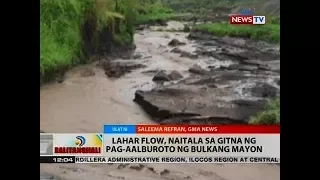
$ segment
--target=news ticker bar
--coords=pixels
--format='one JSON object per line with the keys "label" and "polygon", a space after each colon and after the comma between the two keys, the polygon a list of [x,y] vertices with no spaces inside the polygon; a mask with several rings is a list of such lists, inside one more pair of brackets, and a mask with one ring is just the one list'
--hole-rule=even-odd
{"label": "news ticker bar", "polygon": [[[127,158],[132,157],[195,157],[205,156],[209,157],[213,156],[218,157],[249,157],[253,156],[258,157],[273,157],[280,158],[280,126],[263,126],[241,125],[104,125],[104,131],[100,133],[71,133],[63,134],[59,133],[53,134],[40,133],[40,156],[67,156],[84,157],[90,156],[100,157],[102,156]],[[57,158],[50,161],[65,162],[73,162],[64,158]]]}
{"label": "news ticker bar", "polygon": [[88,164],[93,163],[97,164],[110,163],[216,163],[214,164],[223,163],[246,163],[250,164],[255,163],[280,163],[280,158],[272,157],[231,157],[233,156],[227,157],[86,157],[80,156],[82,157],[72,156],[40,156],[40,163],[86,163]]}

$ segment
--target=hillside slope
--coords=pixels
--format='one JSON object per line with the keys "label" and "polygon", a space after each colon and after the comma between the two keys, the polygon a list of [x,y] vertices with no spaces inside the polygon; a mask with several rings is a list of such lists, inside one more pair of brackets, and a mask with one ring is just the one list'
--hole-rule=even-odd
{"label": "hillside slope", "polygon": [[255,8],[257,13],[265,14],[275,16],[280,16],[280,0],[249,0],[251,1],[245,0],[246,1],[242,2],[235,3],[231,12],[234,13],[240,12],[241,8]]}
{"label": "hillside slope", "polygon": [[257,12],[258,13],[270,15],[275,16],[279,16],[280,14],[280,0],[162,0],[164,4],[168,5],[168,6],[176,11],[183,12],[190,12],[197,13],[195,12],[208,13],[214,13],[218,12],[229,13],[238,13],[243,8],[255,8]]}

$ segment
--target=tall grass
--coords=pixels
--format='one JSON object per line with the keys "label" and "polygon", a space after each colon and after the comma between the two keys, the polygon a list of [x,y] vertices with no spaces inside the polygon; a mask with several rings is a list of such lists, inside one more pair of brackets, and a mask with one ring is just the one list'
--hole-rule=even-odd
{"label": "tall grass", "polygon": [[46,77],[47,73],[52,73],[55,69],[67,68],[73,64],[79,61],[79,57],[81,46],[80,25],[84,19],[84,9],[89,7],[84,3],[80,1],[74,0],[63,1],[57,0],[41,0],[40,3],[40,78]]}
{"label": "tall grass", "polygon": [[137,24],[148,24],[157,22],[162,21],[166,21],[176,16],[171,9],[168,8],[163,6],[161,3],[155,3],[144,7],[140,7],[140,10],[144,13],[140,13],[137,17],[136,25]]}
{"label": "tall grass", "polygon": [[[133,20],[129,18],[135,17],[129,14],[135,9],[131,8],[133,0],[123,0],[119,1],[119,6],[124,11],[120,12],[115,12],[115,0],[40,0],[40,83],[49,79],[58,72],[66,69],[75,64],[79,63],[84,57],[83,47],[85,42],[83,41],[82,36],[83,28],[88,28],[83,26],[86,21],[92,18],[94,27],[88,32],[93,33],[98,33],[109,26],[109,30],[113,30],[115,25],[115,19],[120,19],[121,23],[116,26],[123,26],[120,32],[114,33],[115,38],[110,40],[120,41],[120,44],[131,43],[133,39]],[[99,37],[94,35],[90,34],[94,37]],[[99,44],[94,44],[98,46]],[[94,42],[98,43],[99,41]]]}
{"label": "tall grass", "polygon": [[277,99],[273,100],[272,100],[268,102],[266,107],[265,111],[261,112],[254,116],[250,118],[249,123],[252,124],[262,124],[267,125],[276,124],[280,124],[280,98]]}
{"label": "tall grass", "polygon": [[228,23],[214,23],[210,24],[202,24],[194,28],[197,30],[203,31],[218,36],[244,37],[259,40],[263,40],[271,42],[279,43],[280,41],[280,26],[279,24],[275,24],[255,25],[232,25]]}

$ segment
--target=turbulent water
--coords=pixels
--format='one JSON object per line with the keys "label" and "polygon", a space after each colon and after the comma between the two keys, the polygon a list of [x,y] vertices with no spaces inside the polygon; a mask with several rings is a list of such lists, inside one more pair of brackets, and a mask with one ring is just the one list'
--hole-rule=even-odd
{"label": "turbulent water", "polygon": [[[40,88],[40,128],[45,132],[67,133],[86,132],[101,132],[104,124],[143,124],[156,123],[137,104],[133,102],[137,90],[149,91],[161,85],[152,82],[155,70],[163,70],[170,71],[175,70],[179,71],[184,78],[188,79],[193,74],[188,70],[196,64],[204,69],[210,66],[218,68],[221,66],[228,66],[235,62],[232,60],[221,61],[215,58],[207,56],[195,59],[176,53],[170,51],[174,48],[167,45],[174,38],[187,44],[178,47],[183,51],[188,52],[194,52],[202,46],[198,41],[187,39],[188,34],[179,32],[160,32],[149,30],[145,30],[135,34],[135,42],[137,47],[135,51],[136,58],[126,59],[121,58],[114,60],[120,62],[144,64],[144,68],[135,69],[119,78],[108,78],[102,68],[97,66],[97,62],[87,65],[77,67],[67,72],[64,82],[60,83],[53,83],[45,85]],[[155,180],[164,179],[187,180],[246,180],[250,179],[269,180],[275,180],[280,179],[280,167],[275,165],[257,164],[253,165],[229,164],[220,165],[210,164],[186,164],[182,165],[168,164],[121,165],[117,164],[89,165],[71,165],[41,164],[40,167],[41,172],[59,176],[64,179],[73,180],[97,180],[108,179],[113,180],[117,179],[130,180]],[[234,89],[241,98],[246,97],[242,87],[252,86],[255,84],[250,80],[246,83],[236,80],[231,83],[241,83]],[[278,85],[273,81],[280,76],[272,73],[269,75],[263,75],[263,78],[270,84],[279,89]],[[168,173],[162,173],[165,169],[169,169]],[[222,87],[230,84],[217,84]],[[169,84],[174,82],[165,82]],[[214,46],[210,48],[218,48]]]}
{"label": "turbulent water", "polygon": [[[68,72],[63,83],[55,83],[43,86],[40,92],[40,107],[41,129],[46,132],[100,132],[103,124],[110,123],[151,123],[150,118],[132,101],[134,97],[134,92],[138,89],[143,89],[148,90],[155,86],[150,75],[140,72],[143,71],[158,69],[176,70],[187,71],[189,66],[194,61],[178,57],[178,55],[170,53],[163,53],[159,45],[167,45],[171,38],[164,38],[166,34],[173,36],[176,34],[151,31],[144,35],[137,34],[135,37],[137,47],[136,51],[148,57],[146,59],[134,60],[148,65],[148,68],[140,69],[136,71],[118,79],[108,79],[102,69],[96,66],[96,63],[77,67]],[[81,76],[82,72],[88,69],[93,70],[95,74],[94,76],[85,77]],[[182,39],[187,34],[179,33]],[[147,56],[152,55],[152,57]]]}

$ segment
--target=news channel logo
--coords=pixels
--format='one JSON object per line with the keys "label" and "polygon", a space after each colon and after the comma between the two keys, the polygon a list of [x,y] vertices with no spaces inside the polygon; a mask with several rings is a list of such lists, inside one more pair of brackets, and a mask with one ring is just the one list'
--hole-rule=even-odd
{"label": "news channel logo", "polygon": [[103,145],[103,135],[101,134],[55,134],[54,137],[54,147],[97,147],[102,147]]}
{"label": "news channel logo", "polygon": [[75,145],[79,147],[81,147],[86,144],[86,138],[83,136],[77,136],[75,141]]}

